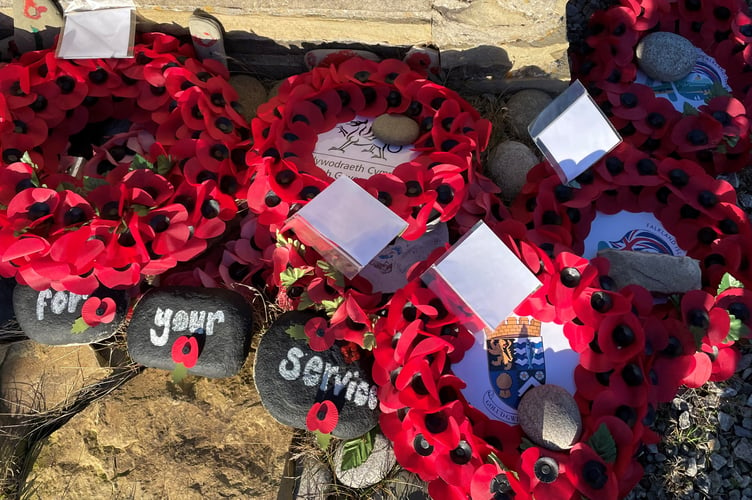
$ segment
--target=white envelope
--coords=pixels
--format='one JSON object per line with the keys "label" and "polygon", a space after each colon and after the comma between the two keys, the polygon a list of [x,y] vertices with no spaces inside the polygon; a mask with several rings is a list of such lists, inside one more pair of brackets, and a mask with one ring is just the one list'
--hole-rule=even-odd
{"label": "white envelope", "polygon": [[87,11],[78,11],[66,13],[61,37],[57,48],[56,57],[66,59],[119,58],[133,57],[136,19],[134,9],[130,7],[121,7]]}

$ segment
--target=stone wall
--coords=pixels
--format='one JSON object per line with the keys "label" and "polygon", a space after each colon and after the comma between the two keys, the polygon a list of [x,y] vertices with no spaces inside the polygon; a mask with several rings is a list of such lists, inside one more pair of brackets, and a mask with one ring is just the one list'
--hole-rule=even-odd
{"label": "stone wall", "polygon": [[[212,0],[206,3],[145,0],[136,0],[139,15],[155,24],[158,29],[173,31],[183,30],[194,7],[201,8],[215,15],[225,25],[230,45],[235,44],[240,53],[253,54],[271,50],[263,46],[248,46],[249,32],[256,34],[250,39],[289,48],[308,49],[326,42],[335,45],[349,42],[354,45],[407,47],[424,43],[433,44],[449,54],[448,68],[462,62],[463,50],[480,47],[502,48],[505,70],[536,66],[555,77],[568,79],[566,57],[565,0],[381,0],[373,2],[302,0]],[[10,16],[13,0],[0,0],[0,12]],[[488,55],[481,51],[470,55],[479,60]],[[144,23],[145,28],[156,26]]]}

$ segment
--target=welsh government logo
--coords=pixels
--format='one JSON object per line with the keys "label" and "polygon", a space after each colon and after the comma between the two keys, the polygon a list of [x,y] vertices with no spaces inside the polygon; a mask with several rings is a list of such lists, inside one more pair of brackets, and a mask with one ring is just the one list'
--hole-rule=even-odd
{"label": "welsh government logo", "polygon": [[[546,375],[543,344],[540,321],[527,317],[513,317],[506,319],[494,332],[487,336],[487,353],[488,371],[495,398],[487,397],[484,400],[492,413],[498,413],[501,420],[509,420],[504,415],[509,411],[514,412],[522,396],[529,388],[545,383]],[[493,403],[494,399],[507,407],[504,412]]]}
{"label": "welsh government logo", "polygon": [[598,250],[606,248],[631,251],[638,251],[674,255],[670,244],[664,239],[652,232],[641,229],[628,231],[622,238],[615,241],[600,241],[598,244]]}

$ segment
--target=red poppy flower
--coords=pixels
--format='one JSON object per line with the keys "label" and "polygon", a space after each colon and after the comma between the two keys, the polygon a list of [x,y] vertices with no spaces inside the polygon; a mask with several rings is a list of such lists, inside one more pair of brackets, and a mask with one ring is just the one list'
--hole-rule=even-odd
{"label": "red poppy flower", "polygon": [[194,367],[200,354],[199,349],[199,344],[197,338],[193,336],[186,336],[184,335],[177,338],[176,339],[172,346],[171,352],[172,360],[176,363],[182,363],[186,368],[190,368]]}
{"label": "red poppy flower", "polygon": [[313,431],[317,430],[324,434],[330,434],[337,426],[339,415],[339,411],[333,402],[329,400],[325,400],[322,402],[317,402],[313,404],[306,417],[306,426],[308,430]]}
{"label": "red poppy flower", "polygon": [[309,347],[315,351],[324,351],[328,349],[334,344],[335,336],[326,319],[321,317],[315,317],[308,320],[304,327],[305,333],[308,338]]}
{"label": "red poppy flower", "polygon": [[720,143],[723,137],[723,125],[712,117],[706,114],[686,115],[677,122],[671,134],[671,140],[677,147],[677,152],[681,154],[715,147]]}
{"label": "red poppy flower", "polygon": [[470,494],[471,498],[479,500],[490,500],[506,495],[510,496],[514,493],[514,498],[521,500],[525,498],[522,488],[515,476],[507,470],[502,470],[496,463],[491,464],[485,464],[477,468],[470,483]]}
{"label": "red poppy flower", "polygon": [[587,444],[577,443],[571,450],[570,454],[571,460],[570,464],[571,472],[568,476],[573,482],[578,491],[589,498],[618,498],[618,483],[611,465],[605,463],[601,457],[591,448]]}
{"label": "red poppy flower", "polygon": [[566,454],[553,452],[532,446],[522,452],[520,466],[518,472],[521,491],[532,494],[536,498],[554,498],[569,499],[575,493],[574,478],[570,477],[568,460]]}
{"label": "red poppy flower", "polygon": [[111,323],[115,316],[117,307],[114,300],[109,297],[100,298],[96,297],[89,297],[84,303],[82,307],[82,317],[85,323],[91,327],[97,326],[102,323]]}

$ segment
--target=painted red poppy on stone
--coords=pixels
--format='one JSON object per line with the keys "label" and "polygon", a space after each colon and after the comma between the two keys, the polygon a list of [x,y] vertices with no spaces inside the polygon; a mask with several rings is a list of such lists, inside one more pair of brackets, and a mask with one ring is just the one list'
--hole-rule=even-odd
{"label": "painted red poppy on stone", "polygon": [[317,402],[313,404],[306,417],[306,426],[309,431],[318,431],[324,434],[328,434],[332,432],[337,425],[339,416],[339,411],[332,401],[328,400],[321,402]]}

